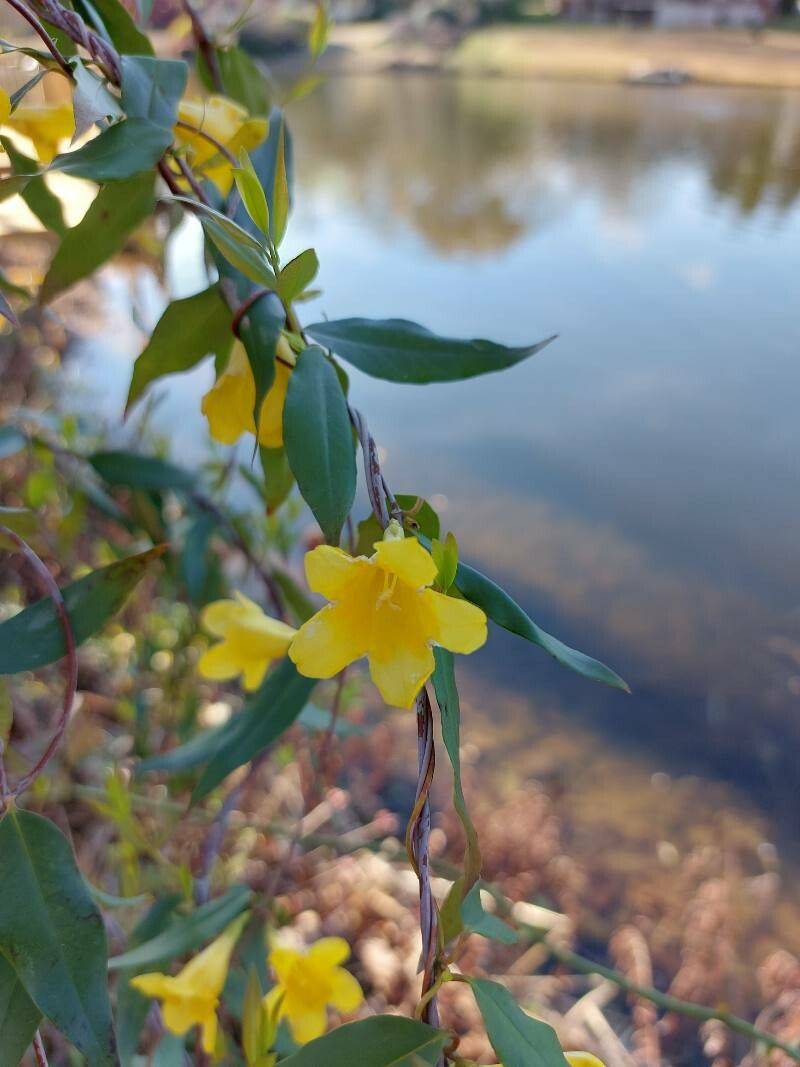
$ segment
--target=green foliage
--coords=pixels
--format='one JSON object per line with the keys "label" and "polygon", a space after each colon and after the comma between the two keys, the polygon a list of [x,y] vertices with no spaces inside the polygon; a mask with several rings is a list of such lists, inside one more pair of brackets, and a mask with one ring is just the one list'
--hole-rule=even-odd
{"label": "green foliage", "polygon": [[101,916],[78,871],[69,843],[53,823],[27,811],[11,811],[0,821],[0,854],[3,858],[3,892],[0,896],[0,950],[13,967],[22,986],[40,1011],[85,1055],[89,1067],[115,1067],[117,1061],[106,977],[106,940]]}
{"label": "green foliage", "polygon": [[157,163],[172,141],[172,131],[143,118],[129,118],[110,126],[79,149],[56,156],[49,169],[58,170],[74,177],[83,178],[98,182],[123,181],[150,169]]}
{"label": "green foliage", "polygon": [[194,295],[170,303],[159,320],[147,344],[135,362],[126,405],[127,412],[151,383],[166,375],[189,370],[211,353],[222,362],[227,359],[233,340],[230,324],[230,312],[215,285]]}
{"label": "green foliage", "polygon": [[41,1018],[41,1013],[26,992],[14,969],[0,952],[0,1049],[9,1064],[17,1064],[23,1057],[32,1040]]}
{"label": "green foliage", "polygon": [[239,159],[241,164],[234,172],[236,184],[250,218],[265,236],[269,233],[269,209],[266,196],[252,162],[246,151],[242,149]]}
{"label": "green foliage", "polygon": [[88,458],[94,470],[110,485],[120,485],[138,489],[159,491],[170,490],[191,493],[195,487],[195,478],[192,473],[169,462],[156,457],[145,456],[121,450],[111,450],[93,453]]}
{"label": "green foliage", "polygon": [[91,274],[124,246],[131,233],[150,216],[154,205],[153,176],[147,172],[125,181],[115,182],[102,187],[83,219],[74,227],[66,231],[48,270],[40,291],[40,302],[46,303],[67,288]]}
{"label": "green foliage", "polygon": [[491,980],[470,978],[469,982],[484,1020],[489,1038],[504,1067],[567,1067],[567,1063],[555,1032],[550,1026],[529,1016],[521,1010],[505,987]]}
{"label": "green foliage", "polygon": [[[28,207],[47,229],[61,237],[67,232],[60,201],[48,188],[42,175],[30,177],[25,183],[20,194]],[[38,168],[38,162],[17,150],[9,137],[0,137],[0,143],[8,156],[16,175],[34,175]]]}
{"label": "green foliage", "polygon": [[165,60],[145,55],[139,56],[123,55],[121,61],[121,99],[125,114],[131,119],[143,119],[171,132],[178,117],[178,104],[186,88],[188,69],[185,62],[176,60]]}
{"label": "green foliage", "polygon": [[[152,565],[163,554],[163,547],[157,547],[102,568],[64,587],[61,591],[68,613],[76,646],[101,629],[122,606],[135,587]],[[35,669],[65,656],[64,635],[52,601],[44,597],[0,625],[0,675]]]}
{"label": "green foliage", "polygon": [[268,513],[272,513],[286,500],[294,485],[294,477],[284,447],[271,448],[261,447],[259,452],[263,473],[263,481],[264,497]]}
{"label": "green foliage", "polygon": [[124,114],[119,101],[108,89],[104,81],[90,72],[77,56],[71,63],[75,84],[73,96],[73,104],[75,123],[75,137],[81,137],[95,124],[107,118],[118,119]]}
{"label": "green foliage", "polygon": [[450,1034],[417,1021],[397,1016],[383,1015],[343,1025],[326,1035],[311,1042],[282,1062],[288,1067],[349,1067],[359,1063],[369,1067],[434,1067],[439,1061],[442,1049],[450,1041]]}
{"label": "green foliage", "polygon": [[278,291],[283,301],[288,304],[298,298],[308,287],[317,275],[319,268],[319,263],[316,253],[313,249],[306,249],[282,268],[277,278]]}
{"label": "green foliage", "polygon": [[461,906],[461,917],[463,929],[507,945],[511,945],[519,942],[519,935],[512,927],[490,912],[486,912],[482,904],[480,882],[476,882],[463,900]]}
{"label": "green foliage", "polygon": [[295,369],[291,375],[284,408],[284,443],[291,468],[303,497],[309,505],[330,544],[338,545],[342,527],[353,503],[356,483],[356,474],[353,438],[346,401],[334,369],[320,348],[310,347],[300,353]]}
{"label": "green foliage", "polygon": [[352,318],[335,321],[320,322],[307,326],[307,333],[316,341],[371,376],[398,383],[419,384],[460,380],[510,367],[537,353],[550,344],[554,337],[528,346],[512,348],[484,340],[463,340],[440,337],[418,324],[402,319],[375,320],[359,318]]}
{"label": "green foliage", "polygon": [[114,45],[119,52],[124,54],[153,55],[153,48],[148,37],[139,30],[129,12],[119,0],[76,0],[75,7],[83,15],[87,22],[95,28]]}
{"label": "green foliage", "polygon": [[270,235],[276,248],[280,246],[287,228],[290,208],[290,193],[286,155],[286,145],[285,122],[282,116],[279,123],[275,153],[275,163],[273,189],[273,193],[270,205]]}
{"label": "green foliage", "polygon": [[[268,115],[270,110],[270,93],[267,81],[260,69],[248,53],[236,45],[213,50],[225,94],[244,106],[253,115],[259,116]],[[198,71],[203,82],[208,89],[215,89],[214,81],[208,69],[205,57],[201,55],[198,59]]]}

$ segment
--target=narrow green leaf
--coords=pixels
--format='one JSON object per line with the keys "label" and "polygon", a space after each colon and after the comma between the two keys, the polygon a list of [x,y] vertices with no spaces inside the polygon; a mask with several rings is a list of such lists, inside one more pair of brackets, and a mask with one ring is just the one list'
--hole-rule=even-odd
{"label": "narrow green leaf", "polygon": [[242,1046],[248,1067],[255,1065],[261,1053],[266,1052],[261,1043],[263,1010],[262,1002],[263,992],[256,968],[252,964],[249,969],[244,999],[242,1018]]}
{"label": "narrow green leaf", "polygon": [[470,931],[503,944],[510,945],[518,942],[519,936],[515,930],[497,916],[485,911],[481,899],[481,889],[480,882],[476,882],[465,896],[461,905],[461,915],[463,927]]}
{"label": "narrow green leaf", "polygon": [[306,249],[282,268],[277,281],[279,294],[284,302],[288,304],[295,300],[311,283],[317,275],[319,268],[319,263],[317,255],[314,249]]}
{"label": "narrow green leaf", "polygon": [[135,362],[126,407],[126,413],[152,382],[166,375],[188,370],[210,354],[221,360],[227,359],[234,338],[230,326],[230,313],[216,285],[201,292],[169,304],[156,325],[146,346]]}
{"label": "narrow green leaf", "polygon": [[214,218],[205,217],[201,220],[206,235],[226,260],[252,282],[269,289],[276,289],[276,278],[268,264],[263,252],[254,248]]}
{"label": "narrow green leaf", "polygon": [[[68,230],[64,221],[61,201],[49,190],[42,174],[28,179],[19,191],[23,200],[32,212],[46,228],[61,237]],[[36,173],[39,166],[38,161],[18,151],[9,137],[0,137],[0,143],[8,156],[17,175],[28,175]]]}
{"label": "narrow green leaf", "polygon": [[[102,628],[120,608],[146,572],[163,553],[165,546],[159,546],[96,571],[61,589],[70,619],[77,646]],[[0,624],[0,675],[26,670],[32,670],[62,658],[65,653],[63,632],[50,598],[43,598],[11,618]]]}
{"label": "narrow green leaf", "polygon": [[192,492],[195,487],[195,476],[187,470],[157,457],[146,456],[121,450],[109,450],[92,453],[88,459],[95,471],[110,485],[121,485],[139,489],[159,491],[169,490]]}
{"label": "narrow green leaf", "polygon": [[16,973],[4,956],[0,952],[0,1046],[5,1062],[15,1065],[19,1063],[31,1044],[41,1018],[41,1013],[26,992]]}
{"label": "narrow green leaf", "polygon": [[286,500],[295,483],[284,447],[272,448],[260,447],[259,451],[264,477],[264,492],[268,513],[273,513]]}
{"label": "narrow green leaf", "polygon": [[300,1050],[281,1062],[283,1067],[351,1067],[355,1064],[363,1064],[368,1067],[431,1067],[439,1063],[443,1047],[450,1041],[450,1034],[413,1019],[391,1015],[380,1015],[342,1025],[324,1036],[304,1045]]}
{"label": "narrow green leaf", "polygon": [[144,55],[123,55],[121,59],[121,98],[124,111],[129,118],[144,119],[171,131],[178,117],[178,105],[186,87],[188,68],[184,60],[166,60]]}
{"label": "narrow green leaf", "polygon": [[89,275],[123,248],[131,234],[152,212],[155,201],[153,189],[154,177],[148,172],[124,181],[110,183],[102,188],[81,221],[66,232],[45,276],[40,292],[40,301],[45,304],[63,291]]}
{"label": "narrow green leaf", "polygon": [[116,1067],[117,1060],[106,978],[106,941],[102,918],[78,870],[69,843],[53,823],[30,812],[17,810],[7,813],[0,823],[0,855],[3,861],[3,891],[0,895],[0,950],[10,962],[27,993],[41,1011],[86,1056],[89,1067]]}
{"label": "narrow green leaf", "polygon": [[[463,879],[458,889],[462,898],[468,894],[480,876],[481,866],[481,854],[478,836],[468,810],[462,784],[460,758],[460,704],[456,680],[453,654],[441,647],[434,647],[435,666],[433,683],[441,718],[442,737],[450,760],[453,774],[453,804],[463,827],[466,841]],[[452,936],[460,931],[447,931]]]}
{"label": "narrow green leaf", "polygon": [[484,1020],[488,1036],[497,1055],[505,1067],[568,1067],[563,1051],[554,1030],[548,1025],[529,1016],[521,1010],[505,987],[489,980],[469,978],[469,982]]}
{"label": "narrow green leaf", "polygon": [[91,0],[87,2],[76,0],[76,8],[90,23],[96,25],[99,18],[105,35],[121,54],[152,55],[154,50],[149,39],[137,26],[129,12],[119,0]]}
{"label": "narrow green leaf", "polygon": [[240,166],[234,172],[235,182],[250,217],[255,224],[265,236],[269,233],[269,210],[265,193],[262,187],[251,160],[245,149],[242,149],[239,156]]}
{"label": "narrow green leaf", "polygon": [[200,512],[186,534],[181,555],[181,572],[191,600],[196,604],[203,603],[208,584],[209,572],[210,539],[217,528],[219,520],[214,514],[207,512]]}
{"label": "narrow green leaf", "polygon": [[466,340],[440,337],[418,324],[402,319],[377,320],[351,318],[341,320],[316,323],[306,328],[306,332],[315,340],[371,376],[400,383],[421,384],[458,380],[508,368],[537,353],[550,344],[554,337],[524,347],[508,347],[486,340]]}
{"label": "narrow green leaf", "polygon": [[154,167],[172,142],[172,132],[145,119],[126,119],[107,128],[79,149],[56,156],[48,167],[76,177],[100,182],[125,180]]}
{"label": "narrow green leaf", "polygon": [[286,157],[286,146],[285,121],[281,115],[276,152],[276,161],[270,219],[272,240],[276,247],[280,246],[286,231],[290,207],[290,197]]}
{"label": "narrow green leaf", "polygon": [[141,761],[136,768],[136,776],[155,771],[182,772],[209,762],[217,751],[227,731],[226,725],[203,731],[184,744]]}
{"label": "narrow green leaf", "polygon": [[255,757],[291,726],[305,705],[317,681],[299,674],[290,660],[286,658],[269,674],[260,688],[248,701],[242,711],[225,725],[224,733],[215,753],[194,791],[193,802],[202,799],[233,771]]}
{"label": "narrow green leaf", "polygon": [[326,0],[317,0],[316,11],[309,32],[308,45],[312,58],[316,60],[326,49],[331,27],[330,14]]}
{"label": "narrow green leaf", "polygon": [[178,918],[162,932],[122,954],[108,960],[108,970],[133,970],[140,972],[149,969],[157,969],[212,939],[248,907],[252,894],[248,886],[239,885],[231,887],[225,895],[199,907],[189,915]]}
{"label": "narrow green leaf", "polygon": [[454,584],[468,600],[484,610],[488,617],[504,628],[539,646],[564,666],[587,678],[630,693],[627,683],[610,668],[583,653],[571,648],[536,625],[516,602],[500,587],[485,575],[464,563],[459,562]]}
{"label": "narrow green leaf", "polygon": [[319,348],[311,346],[299,354],[296,366],[290,377],[284,409],[284,444],[291,468],[301,493],[311,509],[330,544],[337,545],[343,525],[352,506],[356,485],[356,471],[353,438],[346,400],[334,368]]}
{"label": "narrow green leaf", "polygon": [[38,175],[35,173],[25,175],[17,174],[0,181],[0,203],[18,194],[21,195],[28,185],[32,178],[36,178]]}

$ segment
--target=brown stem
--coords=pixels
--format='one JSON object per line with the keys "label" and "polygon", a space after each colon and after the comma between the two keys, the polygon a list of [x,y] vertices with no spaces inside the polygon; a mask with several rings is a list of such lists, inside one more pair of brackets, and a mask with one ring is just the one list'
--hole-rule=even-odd
{"label": "brown stem", "polygon": [[185,179],[189,184],[194,194],[201,203],[208,204],[208,200],[187,161],[176,153],[173,153],[173,157]]}
{"label": "brown stem", "polygon": [[8,4],[16,10],[31,26],[44,43],[53,57],[70,80],[74,80],[72,69],[36,15],[20,0],[5,0]]}
{"label": "brown stem", "polygon": [[0,525],[0,534],[12,541],[37,573],[47,594],[52,601],[64,637],[66,662],[65,667],[65,690],[61,713],[50,741],[39,759],[27,774],[22,777],[11,794],[16,797],[28,789],[41,774],[61,744],[72,710],[77,689],[77,678],[78,668],[75,639],[70,618],[60,589],[44,563],[32,548],[20,537],[7,527]]}
{"label": "brown stem", "polygon": [[175,124],[177,128],[187,130],[199,136],[215,147],[220,154],[222,154],[233,167],[238,168],[239,162],[226,146],[216,138],[200,127],[194,125],[179,119]]}
{"label": "brown stem", "polygon": [[101,68],[110,81],[118,85],[120,81],[121,67],[119,56],[112,46],[94,31],[90,29],[76,12],[64,7],[56,0],[33,0],[33,6],[46,20],[65,32],[75,43],[81,45]]}
{"label": "brown stem", "polygon": [[37,1030],[34,1036],[32,1048],[34,1052],[38,1067],[49,1067],[46,1053],[39,1030]]}
{"label": "brown stem", "polygon": [[183,6],[191,21],[193,36],[209,70],[215,89],[219,92],[223,92],[224,88],[215,48],[208,35],[204,25],[197,11],[189,0],[183,0]]}

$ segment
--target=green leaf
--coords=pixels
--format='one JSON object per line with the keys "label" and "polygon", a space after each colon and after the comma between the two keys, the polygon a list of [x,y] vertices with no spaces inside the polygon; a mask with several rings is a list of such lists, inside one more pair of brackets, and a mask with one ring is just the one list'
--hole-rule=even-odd
{"label": "green leaf", "polygon": [[186,1060],[186,1052],[185,1047],[186,1035],[176,1035],[166,1032],[162,1037],[153,1055],[150,1067],[184,1067]]}
{"label": "green leaf", "polygon": [[[75,643],[79,645],[104,627],[111,617],[118,612],[130,594],[149,568],[163,553],[165,546],[159,546],[96,571],[62,588],[61,592],[71,621]],[[35,669],[65,656],[64,636],[52,602],[49,598],[43,598],[11,618],[0,624],[0,675]]]}
{"label": "green leaf", "polygon": [[269,210],[265,194],[247,151],[243,148],[240,153],[240,167],[234,171],[234,177],[240,194],[250,217],[262,233],[266,236],[269,231]]}
{"label": "green leaf", "polygon": [[326,49],[332,24],[326,0],[317,0],[316,11],[309,31],[308,46],[312,57],[315,61]]}
{"label": "green leaf", "polygon": [[115,1067],[117,1061],[106,977],[106,939],[101,915],[77,868],[70,844],[53,823],[31,812],[16,810],[7,813],[0,824],[0,854],[3,859],[3,891],[0,895],[0,951],[7,957],[26,991],[42,1013],[86,1056],[89,1067]]}
{"label": "green leaf", "polygon": [[260,447],[259,451],[264,477],[264,491],[268,514],[273,513],[288,497],[295,483],[284,447],[270,448]]}
{"label": "green leaf", "polygon": [[334,368],[319,348],[312,346],[300,353],[295,368],[290,377],[284,408],[284,444],[291,468],[301,493],[314,514],[328,542],[333,545],[338,545],[342,527],[352,506],[356,485],[356,471],[353,438],[346,400]]}
{"label": "green leaf", "polygon": [[242,1046],[248,1066],[255,1065],[262,1051],[268,1051],[262,1048],[263,1015],[264,1011],[262,1003],[263,992],[256,968],[251,965],[249,969],[244,999],[242,1018]]}
{"label": "green leaf", "polygon": [[[43,176],[39,175],[28,179],[19,191],[22,198],[28,207],[47,229],[62,237],[67,230],[64,220],[61,202],[48,188]],[[0,137],[0,143],[8,156],[17,175],[35,174],[39,166],[38,161],[18,151],[9,137]]]}
{"label": "green leaf", "polygon": [[89,23],[99,29],[102,35],[107,37],[119,52],[124,54],[153,55],[153,49],[148,37],[138,29],[131,15],[119,0],[76,0],[76,7]]}
{"label": "green leaf", "polygon": [[324,1036],[308,1043],[297,1052],[281,1062],[282,1067],[351,1067],[359,1063],[369,1067],[432,1067],[439,1062],[442,1050],[450,1040],[450,1034],[413,1019],[391,1015],[380,1015],[343,1025]]}
{"label": "green leaf", "polygon": [[100,182],[125,180],[154,167],[172,142],[172,132],[145,119],[133,118],[124,120],[109,127],[77,150],[56,156],[48,168],[77,177]]}
{"label": "green leaf", "polygon": [[458,564],[458,546],[454,535],[449,531],[444,542],[434,539],[431,545],[431,554],[437,568],[436,588],[445,594],[454,582]]}
{"label": "green leaf", "polygon": [[248,886],[238,885],[228,890],[223,896],[198,907],[190,915],[177,918],[167,929],[148,940],[113,958],[108,961],[108,970],[134,970],[138,972],[150,969],[157,969],[212,939],[248,907],[252,895]]}
{"label": "green leaf", "polygon": [[469,978],[469,982],[484,1020],[488,1036],[497,1055],[505,1067],[568,1067],[563,1051],[554,1030],[548,1025],[529,1016],[521,1010],[505,987],[489,980]]}
{"label": "green leaf", "polygon": [[259,427],[261,410],[264,400],[275,379],[275,360],[277,347],[285,321],[285,312],[277,295],[273,293],[261,295],[252,311],[245,315],[240,326],[240,334],[255,382],[254,423]]}
{"label": "green leaf", "polygon": [[123,485],[131,488],[155,491],[173,490],[191,493],[195,488],[195,479],[192,473],[157,457],[146,456],[119,450],[111,450],[94,453],[88,457],[88,461],[104,481],[111,485]]}
{"label": "green leaf", "polygon": [[[248,53],[237,45],[225,48],[215,48],[215,55],[225,94],[244,106],[252,116],[268,116],[270,109],[270,95],[268,83],[262,71]],[[215,86],[204,57],[198,56],[198,71],[203,82],[207,88],[214,90]]]}
{"label": "green leaf", "polygon": [[630,693],[627,683],[609,667],[583,653],[571,648],[536,625],[516,602],[499,586],[483,574],[464,563],[459,563],[454,584],[467,599],[481,608],[495,623],[537,645],[546,651],[564,666],[587,678]]}
{"label": "green leaf", "polygon": [[38,177],[35,173],[27,175],[14,175],[5,179],[0,182],[0,203],[18,194],[21,195],[28,185],[32,178]]}
{"label": "green leaf", "polygon": [[519,933],[497,916],[484,910],[481,898],[481,887],[480,882],[476,882],[464,898],[461,907],[461,916],[464,928],[485,937],[507,945],[516,944],[519,939]]}
{"label": "green leaf", "polygon": [[75,124],[74,140],[81,137],[95,124],[106,118],[122,118],[123,112],[119,101],[109,90],[103,80],[91,73],[79,58],[75,57],[71,62],[75,85],[73,96],[73,105]]}
{"label": "green leaf", "polygon": [[174,301],[167,307],[155,327],[148,343],[135,362],[126,405],[126,413],[152,382],[166,375],[186,371],[212,353],[219,360],[226,360],[233,342],[230,313],[216,285],[190,297]]}
{"label": "green leaf", "polygon": [[171,131],[178,119],[178,105],[186,87],[188,72],[187,64],[181,60],[166,60],[144,55],[123,55],[121,59],[121,96],[123,109],[128,117],[148,120],[157,125]]}
{"label": "green leaf", "polygon": [[233,233],[231,229],[214,218],[205,216],[201,221],[206,235],[224,258],[247,278],[258,285],[274,290],[277,284],[274,274],[268,264],[263,251],[255,249],[251,242],[243,240],[240,234]]}
{"label": "green leaf", "polygon": [[486,340],[465,340],[440,337],[418,324],[402,319],[377,320],[352,318],[313,324],[305,329],[312,338],[371,376],[400,383],[415,384],[460,380],[510,367],[543,350],[555,337],[524,347],[508,347]]}
{"label": "green leaf", "polygon": [[[464,861],[464,874],[457,891],[462,898],[468,894],[479,877],[481,869],[481,854],[478,836],[468,810],[462,784],[460,760],[460,703],[455,675],[454,658],[452,653],[440,647],[434,647],[435,668],[433,676],[433,683],[441,718],[442,737],[451,763],[453,774],[453,804],[464,830],[466,841]],[[459,932],[458,928],[446,931],[447,941]]]}
{"label": "green leaf", "polygon": [[200,512],[186,534],[181,555],[181,572],[191,600],[196,604],[202,603],[208,586],[209,570],[209,546],[211,537],[218,526],[218,519],[214,514],[207,512]]}
{"label": "green leaf", "polygon": [[48,270],[40,291],[40,301],[45,304],[58,294],[89,275],[124,247],[130,235],[152,212],[155,201],[153,189],[154,179],[152,174],[148,173],[124,181],[114,182],[101,188],[97,196],[80,222],[66,232]]}
{"label": "green leaf", "polygon": [[135,772],[136,776],[155,771],[181,772],[209,762],[218,750],[226,732],[226,725],[203,731],[184,744],[165,752],[149,757],[138,764]]}
{"label": "green leaf", "polygon": [[193,802],[202,799],[233,771],[255,757],[292,725],[305,705],[317,681],[298,674],[291,660],[286,658],[269,674],[260,688],[248,701],[241,712],[227,723],[215,753],[194,791]]}
{"label": "green leaf", "polygon": [[271,234],[274,245],[279,247],[286,231],[290,207],[290,196],[286,157],[286,145],[285,122],[281,115],[276,149],[274,182],[270,216]]}
{"label": "green leaf", "polygon": [[277,280],[278,292],[284,302],[288,304],[295,300],[311,283],[317,275],[319,268],[319,262],[316,252],[312,249],[306,249],[282,268]]}
{"label": "green leaf", "polygon": [[0,952],[0,1045],[5,1061],[9,1064],[18,1064],[31,1044],[41,1018],[41,1013],[25,991],[14,970]]}

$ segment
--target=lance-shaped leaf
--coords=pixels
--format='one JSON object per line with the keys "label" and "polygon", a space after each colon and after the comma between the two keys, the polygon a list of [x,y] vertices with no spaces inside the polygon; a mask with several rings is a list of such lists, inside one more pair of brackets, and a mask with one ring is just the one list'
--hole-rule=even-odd
{"label": "lance-shaped leaf", "polygon": [[214,756],[204,772],[194,792],[193,800],[197,801],[203,798],[233,771],[255,757],[292,725],[305,705],[317,681],[299,674],[290,660],[286,658],[268,676],[262,685],[237,716],[229,721]]}
{"label": "lance-shaped leaf", "polygon": [[125,180],[154,167],[172,142],[172,131],[145,119],[131,118],[112,125],[77,150],[56,156],[48,168],[77,177],[100,182]]}
{"label": "lance-shaped leaf", "polygon": [[201,292],[169,304],[156,325],[146,346],[135,362],[126,407],[126,413],[150,384],[163,376],[188,370],[210,354],[223,361],[227,358],[233,341],[233,336],[230,326],[230,312],[215,285]]}
{"label": "lance-shaped leaf", "polygon": [[188,471],[158,457],[145,456],[121,450],[111,450],[94,453],[88,457],[91,464],[99,475],[110,485],[123,485],[131,488],[155,491],[169,490],[191,492],[195,487],[195,476]]}
{"label": "lance-shaped leaf", "polygon": [[296,366],[290,377],[284,408],[284,444],[291,468],[301,493],[311,509],[330,544],[337,545],[343,525],[352,506],[356,485],[356,471],[353,438],[346,400],[335,369],[318,347],[311,346],[299,354]]}
{"label": "lance-shaped leaf", "polygon": [[539,352],[556,338],[550,337],[537,343],[520,347],[509,347],[482,339],[467,340],[441,337],[416,323],[400,319],[378,320],[352,318],[316,323],[306,328],[306,332],[315,340],[371,376],[400,383],[415,384],[460,380],[510,367]]}
{"label": "lance-shaped leaf", "polygon": [[295,481],[284,447],[270,448],[260,447],[259,452],[264,478],[262,489],[265,503],[269,514],[273,513],[286,499],[294,486]]}
{"label": "lance-shaped leaf", "polygon": [[81,221],[65,233],[47,272],[40,291],[40,301],[45,303],[80,280],[90,275],[99,267],[123,248],[132,232],[151,214],[154,205],[153,174],[146,173],[125,181],[110,183],[102,188]]}
{"label": "lance-shaped leaf", "polygon": [[162,932],[108,961],[108,970],[142,971],[159,967],[187,953],[210,940],[246,909],[252,896],[249,887],[239,885],[233,887],[223,896],[198,907],[189,915],[178,918]]}
{"label": "lance-shaped leaf", "polygon": [[206,216],[201,220],[206,235],[227,262],[252,282],[267,289],[276,289],[275,275],[269,266],[262,250],[253,247],[252,242],[244,239],[241,233],[234,232],[230,225],[226,225],[216,218]]}
{"label": "lance-shaped leaf", "polygon": [[463,928],[480,935],[507,945],[516,944],[519,939],[519,933],[497,916],[485,910],[481,898],[481,883],[477,881],[461,903],[461,915]]}
{"label": "lance-shaped leaf", "polygon": [[30,812],[17,810],[7,813],[0,824],[0,853],[3,865],[3,890],[0,896],[0,950],[10,962],[26,992],[37,1007],[86,1057],[89,1067],[116,1067],[117,1060],[106,978],[107,947],[102,918],[78,870],[68,841],[53,823]]}
{"label": "lance-shaped leaf", "polygon": [[144,759],[137,765],[135,773],[137,777],[148,772],[164,770],[172,773],[181,772],[208,763],[218,750],[227,732],[224,725],[203,731],[184,744],[165,752]]}
{"label": "lance-shaped leaf", "polygon": [[124,54],[153,55],[153,48],[149,39],[137,26],[129,12],[119,0],[76,0],[75,7],[88,23],[105,37],[112,42],[117,51]]}
{"label": "lance-shaped leaf", "polygon": [[236,184],[249,216],[252,221],[265,236],[269,231],[269,210],[265,192],[256,173],[251,160],[245,149],[241,149],[239,158],[240,166],[233,172]]}
{"label": "lance-shaped leaf", "polygon": [[[48,189],[43,176],[39,175],[27,179],[24,185],[19,191],[22,198],[28,207],[47,229],[62,237],[67,230],[60,200]],[[9,137],[0,137],[0,143],[8,156],[16,175],[35,175],[39,167],[38,161],[18,151]]]}
{"label": "lance-shaped leaf", "polygon": [[526,1014],[518,1005],[505,987],[490,980],[469,978],[469,982],[484,1020],[488,1036],[503,1067],[569,1067],[554,1030],[549,1025]]}
{"label": "lance-shaped leaf", "polygon": [[279,294],[285,303],[290,303],[298,297],[311,283],[317,275],[319,268],[319,263],[317,255],[314,249],[306,249],[282,268],[277,281]]}
{"label": "lance-shaped leaf", "polygon": [[361,1063],[366,1067],[430,1067],[440,1062],[442,1049],[450,1040],[450,1034],[418,1021],[400,1016],[380,1015],[340,1026],[331,1032],[303,1046],[300,1050],[281,1062],[283,1067],[349,1067]]}
{"label": "lance-shaped leaf", "polygon": [[41,1013],[26,992],[16,973],[4,956],[0,952],[0,1047],[9,1064],[18,1064],[31,1044],[41,1018]]}
{"label": "lance-shaped leaf", "polygon": [[327,45],[332,23],[329,12],[327,0],[317,0],[316,11],[309,30],[308,45],[312,58],[316,60],[324,51]]}
{"label": "lance-shaped leaf", "polygon": [[275,358],[278,344],[285,321],[285,313],[277,294],[268,293],[261,296],[254,307],[254,314],[246,313],[240,327],[240,334],[253,375],[255,386],[254,413],[254,424],[259,427],[261,409],[265,398],[275,379]]}
{"label": "lance-shaped leaf", "polygon": [[285,121],[281,115],[279,123],[276,149],[274,178],[272,199],[270,205],[270,226],[272,239],[276,247],[280,246],[287,228],[290,208],[290,193],[286,154],[286,132]]}
{"label": "lance-shaped leaf", "polygon": [[151,56],[127,55],[121,57],[121,98],[124,111],[129,118],[145,119],[169,130],[174,126],[178,116],[178,105],[186,87],[188,69],[185,61],[157,59]]}
{"label": "lance-shaped leaf", "polygon": [[[79,645],[102,628],[122,606],[139,581],[167,547],[160,546],[105,567],[63,587],[61,591],[71,623],[75,644]],[[65,654],[64,634],[53,604],[49,598],[43,598],[11,618],[0,624],[0,675],[26,670],[33,670],[62,658]]]}

